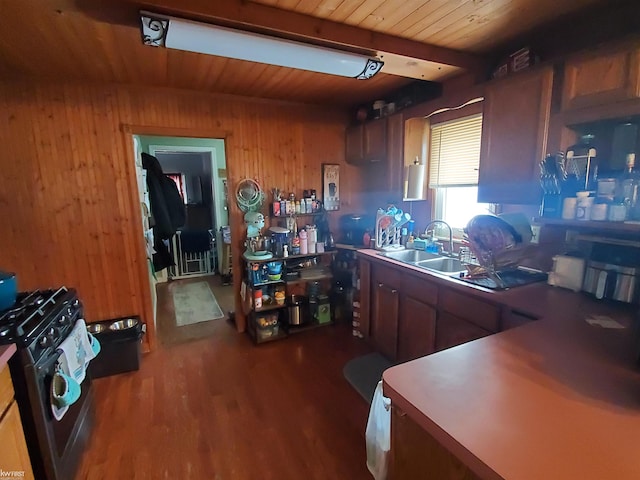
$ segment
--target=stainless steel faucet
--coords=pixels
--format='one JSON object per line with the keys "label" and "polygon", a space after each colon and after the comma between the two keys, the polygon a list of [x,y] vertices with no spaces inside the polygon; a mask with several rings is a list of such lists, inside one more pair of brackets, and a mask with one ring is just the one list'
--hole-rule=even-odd
{"label": "stainless steel faucet", "polygon": [[425,229],[425,235],[427,235],[429,230],[429,227],[435,224],[440,224],[444,225],[448,228],[449,232],[449,245],[448,254],[453,256],[454,255],[453,246],[453,238],[452,229],[450,225],[446,222],[442,220],[435,220],[428,223]]}

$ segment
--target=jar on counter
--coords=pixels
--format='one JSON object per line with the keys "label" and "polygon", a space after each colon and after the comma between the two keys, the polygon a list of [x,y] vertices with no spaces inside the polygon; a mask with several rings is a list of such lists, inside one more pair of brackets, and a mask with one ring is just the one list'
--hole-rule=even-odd
{"label": "jar on counter", "polygon": [[601,201],[592,204],[591,210],[590,219],[594,221],[603,221],[607,220],[608,208],[608,203]]}
{"label": "jar on counter", "polygon": [[622,222],[626,220],[627,212],[627,206],[623,201],[619,199],[615,199],[613,203],[609,206],[608,213],[608,220],[616,222]]}
{"label": "jar on counter", "polygon": [[594,201],[594,197],[590,197],[590,192],[586,191],[577,192],[576,220],[587,221],[591,219],[591,211]]}
{"label": "jar on counter", "polygon": [[562,219],[568,220],[572,220],[576,218],[577,201],[577,197],[566,197],[563,202],[562,215]]}

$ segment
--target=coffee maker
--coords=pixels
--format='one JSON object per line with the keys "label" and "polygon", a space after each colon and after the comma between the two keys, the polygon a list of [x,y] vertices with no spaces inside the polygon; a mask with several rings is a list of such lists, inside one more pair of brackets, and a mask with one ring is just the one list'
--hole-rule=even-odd
{"label": "coffee maker", "polygon": [[371,217],[364,214],[348,214],[340,216],[341,243],[357,246],[363,246],[363,240],[364,234],[368,229],[373,230],[374,221]]}

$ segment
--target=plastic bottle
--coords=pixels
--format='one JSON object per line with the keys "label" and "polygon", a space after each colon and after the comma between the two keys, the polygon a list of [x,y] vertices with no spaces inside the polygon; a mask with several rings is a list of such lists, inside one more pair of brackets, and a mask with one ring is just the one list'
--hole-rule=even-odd
{"label": "plastic bottle", "polygon": [[258,290],[254,290],[254,306],[257,310],[258,309],[262,307],[262,290],[260,289],[256,289]]}
{"label": "plastic bottle", "polygon": [[304,255],[308,253],[307,244],[307,233],[304,229],[299,232],[300,246],[300,254]]}
{"label": "plastic bottle", "polygon": [[288,245],[284,245],[283,248],[283,257],[288,257],[289,255],[288,249]]}

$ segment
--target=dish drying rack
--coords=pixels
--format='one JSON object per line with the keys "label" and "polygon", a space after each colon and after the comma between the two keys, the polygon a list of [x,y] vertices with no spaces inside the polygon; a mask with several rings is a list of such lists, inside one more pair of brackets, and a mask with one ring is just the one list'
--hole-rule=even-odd
{"label": "dish drying rack", "polygon": [[473,252],[470,246],[461,246],[459,250],[459,256],[460,262],[464,265],[468,272],[467,277],[486,277],[492,279],[500,289],[507,286],[500,276],[500,271],[504,269],[516,268],[520,260],[529,256],[533,253],[535,247],[530,245],[526,245],[506,250],[496,255],[490,254],[485,265],[482,265]]}
{"label": "dish drying rack", "polygon": [[401,242],[401,229],[412,217],[407,213],[401,213],[391,214],[380,209],[376,214],[375,235],[375,248],[378,250],[389,251],[405,249]]}

